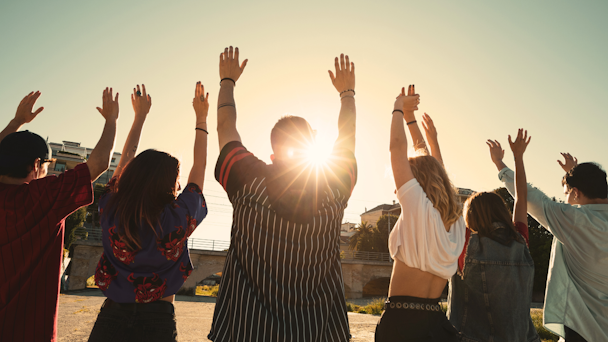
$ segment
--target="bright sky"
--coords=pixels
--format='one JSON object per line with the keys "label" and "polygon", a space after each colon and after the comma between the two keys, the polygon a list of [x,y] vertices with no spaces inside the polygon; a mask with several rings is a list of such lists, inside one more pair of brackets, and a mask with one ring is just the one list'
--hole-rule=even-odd
{"label": "bright sky", "polygon": [[608,2],[511,1],[349,1],[336,4],[325,1],[301,1],[296,4],[280,1],[247,2],[243,1],[146,1],[62,2],[8,0],[0,2],[0,126],[11,120],[22,97],[34,89],[43,92],[38,104],[46,108],[34,122],[24,127],[54,142],[76,141],[93,148],[100,136],[104,121],[94,107],[100,106],[103,87],[111,86],[120,93],[120,116],[116,149],[121,151],[134,115],[128,94],[137,83],[145,83],[154,102],[142,135],[140,149],[155,148],[173,153],[181,159],[183,184],[191,167],[195,119],[191,104],[196,81],[202,81],[211,96],[208,166],[204,191],[211,213],[193,235],[198,238],[229,240],[232,207],[212,174],[218,155],[215,109],[219,87],[218,56],[225,46],[238,46],[249,63],[236,88],[238,126],[244,145],[261,159],[270,162],[270,129],[283,114],[294,114],[306,118],[329,146],[335,141],[340,100],[326,71],[333,67],[333,58],[344,51],[356,63],[358,181],[344,218],[356,223],[364,209],[393,201],[394,182],[390,173],[388,142],[392,105],[401,87],[413,83],[421,97],[420,114],[427,111],[436,123],[446,166],[456,186],[486,191],[501,186],[484,141],[489,138],[499,139],[507,151],[505,161],[513,165],[506,137],[522,126],[534,137],[525,155],[529,180],[552,196],[563,198],[560,182],[563,172],[556,162],[560,152],[569,151],[581,161],[596,161],[608,167],[608,159],[602,146],[607,146],[608,62]]}

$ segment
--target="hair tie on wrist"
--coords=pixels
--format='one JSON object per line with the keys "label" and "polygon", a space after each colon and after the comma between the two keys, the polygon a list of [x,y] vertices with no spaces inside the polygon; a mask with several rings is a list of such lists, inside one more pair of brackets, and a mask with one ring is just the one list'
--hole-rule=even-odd
{"label": "hair tie on wrist", "polygon": [[398,109],[394,109],[392,113],[396,112],[394,111],[400,112],[403,116],[404,114],[404,112],[403,111]]}
{"label": "hair tie on wrist", "polygon": [[221,87],[221,83],[225,80],[229,80],[232,81],[235,86],[236,84],[236,83],[233,79],[229,78],[223,78],[222,80],[221,78],[220,85]]}
{"label": "hair tie on wrist", "polygon": [[196,127],[195,130],[199,130],[204,132],[208,134],[210,133],[206,130],[205,129]]}
{"label": "hair tie on wrist", "polygon": [[407,126],[408,125],[418,122],[416,120],[412,120],[414,121],[407,122]]}
{"label": "hair tie on wrist", "polygon": [[346,90],[345,90],[341,92],[340,93],[340,97],[343,93],[347,92],[352,91],[354,96],[355,95],[357,94],[355,93],[354,89],[348,89]]}

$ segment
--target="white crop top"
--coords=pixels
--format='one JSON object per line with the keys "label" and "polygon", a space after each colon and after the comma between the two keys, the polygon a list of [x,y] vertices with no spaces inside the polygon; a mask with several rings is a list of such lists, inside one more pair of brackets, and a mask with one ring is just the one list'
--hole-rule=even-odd
{"label": "white crop top", "polygon": [[449,232],[447,232],[439,212],[433,205],[416,179],[414,178],[403,185],[396,193],[401,206],[401,214],[389,237],[389,250],[392,257],[406,264],[407,266],[425,271],[445,279],[449,279],[456,273],[458,265],[458,259],[464,247],[466,226],[462,217],[452,225]]}

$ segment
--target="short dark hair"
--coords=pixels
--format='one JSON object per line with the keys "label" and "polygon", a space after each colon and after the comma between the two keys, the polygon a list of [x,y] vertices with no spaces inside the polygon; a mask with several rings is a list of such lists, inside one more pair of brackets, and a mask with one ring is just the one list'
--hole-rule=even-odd
{"label": "short dark hair", "polygon": [[0,165],[0,175],[8,176],[8,177],[20,179],[28,177],[30,173],[37,158],[35,158],[30,161],[17,164],[7,165]]}
{"label": "short dark hair", "polygon": [[296,116],[289,115],[281,117],[271,131],[271,144],[274,151],[276,145],[277,146],[292,142],[290,143],[300,144],[308,142],[312,142],[314,138],[312,130],[309,124],[304,118]]}
{"label": "short dark hair", "polygon": [[604,199],[608,198],[608,188],[607,175],[606,173],[599,164],[591,162],[578,164],[565,174],[562,180],[562,185],[566,185],[569,189],[576,188],[584,194],[588,199]]}

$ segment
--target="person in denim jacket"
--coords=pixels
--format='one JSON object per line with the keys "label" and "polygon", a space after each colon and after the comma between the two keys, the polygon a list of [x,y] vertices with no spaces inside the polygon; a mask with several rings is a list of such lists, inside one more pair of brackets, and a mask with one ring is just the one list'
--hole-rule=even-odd
{"label": "person in denim jacket", "polygon": [[514,143],[509,139],[515,158],[517,190],[512,222],[508,209],[500,196],[492,192],[481,192],[470,197],[465,204],[464,215],[466,224],[471,233],[467,231],[468,246],[464,250],[459,263],[459,273],[453,276],[450,282],[448,316],[450,321],[463,335],[463,341],[529,341],[541,341],[530,317],[530,307],[532,294],[534,271],[534,263],[527,246],[528,238],[527,220],[526,185],[523,163],[523,154],[530,140],[521,128]]}

